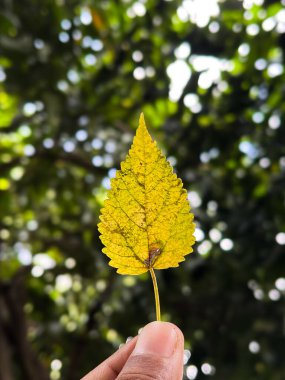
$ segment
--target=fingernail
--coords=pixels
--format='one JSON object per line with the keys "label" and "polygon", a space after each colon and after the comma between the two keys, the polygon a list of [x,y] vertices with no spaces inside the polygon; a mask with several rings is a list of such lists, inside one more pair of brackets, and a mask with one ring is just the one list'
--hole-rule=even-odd
{"label": "fingernail", "polygon": [[175,349],[177,341],[177,335],[174,327],[170,323],[162,322],[152,322],[143,328],[141,333],[138,338],[133,354],[154,354],[165,357],[170,357],[173,353]]}

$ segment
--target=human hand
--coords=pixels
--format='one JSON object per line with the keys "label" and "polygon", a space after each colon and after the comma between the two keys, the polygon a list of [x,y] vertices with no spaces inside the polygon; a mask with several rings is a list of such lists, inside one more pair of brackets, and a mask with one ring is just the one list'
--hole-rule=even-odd
{"label": "human hand", "polygon": [[173,324],[166,322],[152,322],[144,327],[140,335],[134,338],[102,363],[83,378],[80,380],[175,380],[181,380],[183,375],[183,358],[184,340],[182,332]]}

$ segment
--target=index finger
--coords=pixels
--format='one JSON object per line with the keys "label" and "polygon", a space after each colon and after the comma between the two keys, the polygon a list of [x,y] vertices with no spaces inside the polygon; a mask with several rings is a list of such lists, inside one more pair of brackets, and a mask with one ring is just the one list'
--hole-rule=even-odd
{"label": "index finger", "polygon": [[80,380],[115,380],[121,371],[133,350],[136,344],[137,338],[136,337],[122,347],[111,356],[94,369]]}

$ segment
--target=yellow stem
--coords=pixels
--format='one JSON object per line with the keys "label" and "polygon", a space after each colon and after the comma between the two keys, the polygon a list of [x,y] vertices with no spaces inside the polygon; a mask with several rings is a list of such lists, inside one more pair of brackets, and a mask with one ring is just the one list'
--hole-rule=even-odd
{"label": "yellow stem", "polygon": [[156,313],[156,317],[157,321],[161,321],[160,307],[159,294],[157,282],[155,274],[153,268],[149,268],[153,284],[155,299]]}

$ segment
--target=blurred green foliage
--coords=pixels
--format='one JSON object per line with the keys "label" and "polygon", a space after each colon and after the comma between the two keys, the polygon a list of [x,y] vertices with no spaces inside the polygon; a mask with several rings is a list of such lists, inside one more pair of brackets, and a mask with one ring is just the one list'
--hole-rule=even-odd
{"label": "blurred green foliage", "polygon": [[178,269],[159,271],[158,275],[164,320],[171,320],[183,330],[186,340],[185,363],[185,379],[284,380],[285,322],[285,212],[285,165],[284,98],[285,2],[264,0],[122,0],[85,1],[81,0],[2,0],[0,11],[0,349],[0,380],[77,379],[108,356],[130,335],[135,335],[140,327],[155,318],[151,280],[147,277],[118,276],[102,254],[97,229],[98,215],[110,181],[129,148],[140,112],[144,111],[151,133],[158,141],[187,188],[197,223],[195,252]]}

